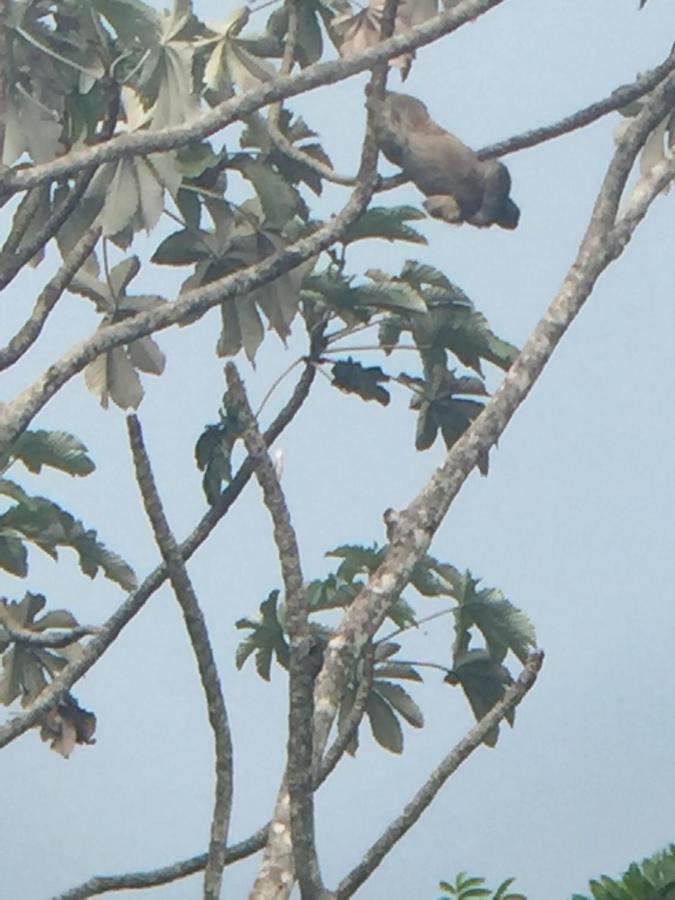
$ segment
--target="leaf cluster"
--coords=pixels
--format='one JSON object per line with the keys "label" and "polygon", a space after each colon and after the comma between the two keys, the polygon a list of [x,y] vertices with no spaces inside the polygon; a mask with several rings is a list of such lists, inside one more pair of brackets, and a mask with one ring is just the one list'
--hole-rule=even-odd
{"label": "leaf cluster", "polygon": [[472,898],[484,898],[484,900],[527,900],[524,894],[510,892],[509,888],[514,882],[515,878],[509,878],[503,881],[495,891],[486,887],[486,880],[481,877],[471,876],[464,872],[459,872],[453,884],[442,880],[438,887],[444,892],[437,900],[445,900],[449,897],[457,898],[457,900],[472,900]]}
{"label": "leaf cluster", "polygon": [[[413,570],[410,584],[422,598],[448,598],[454,604],[444,612],[454,617],[454,641],[448,641],[448,660],[443,663],[411,662],[401,655],[402,645],[385,635],[375,639],[373,676],[365,712],[374,738],[385,749],[398,753],[402,752],[404,741],[402,721],[418,729],[424,725],[424,716],[419,706],[399,682],[423,682],[420,670],[427,666],[443,671],[445,684],[461,687],[477,719],[482,718],[502,697],[512,678],[504,662],[509,651],[522,662],[537,640],[528,617],[494,588],[479,589],[479,582],[468,573],[461,574],[454,566],[427,556]],[[381,562],[385,548],[344,545],[329,552],[327,556],[341,560],[336,572],[306,584],[306,599],[316,640],[326,644],[333,631],[324,619],[316,619],[316,615],[348,607]],[[284,668],[288,667],[289,650],[284,625],[283,605],[279,604],[279,591],[273,591],[261,605],[259,617],[239,619],[236,627],[249,632],[237,649],[236,662],[239,669],[253,654],[259,676],[269,681],[273,659]],[[388,611],[388,619],[396,625],[395,634],[402,634],[418,626],[417,612],[409,602],[400,596]],[[338,720],[338,731],[345,728],[364,672],[361,660],[353,670],[340,705]],[[496,729],[486,737],[486,744],[493,747],[499,734]],[[354,754],[358,746],[358,734],[354,734],[347,749]],[[481,646],[472,645],[478,639]]]}
{"label": "leaf cluster", "polygon": [[[33,546],[57,560],[59,548],[67,547],[76,553],[81,571],[92,579],[100,572],[126,590],[136,588],[136,578],[128,564],[98,540],[97,534],[56,503],[44,497],[31,495],[15,481],[4,476],[9,468],[20,462],[30,473],[39,474],[45,466],[75,477],[90,475],[95,467],[84,445],[76,438],[64,432],[27,431],[7,447],[0,462],[0,493],[6,504],[0,515],[0,567],[13,576],[25,578],[29,571],[28,546]],[[67,664],[78,656],[81,649],[75,637],[56,646],[40,642],[41,636],[76,628],[79,622],[66,609],[54,609],[42,614],[47,602],[43,594],[26,592],[21,602],[0,598],[0,658],[2,662],[0,681],[0,703],[8,705],[19,699],[23,706],[30,705]],[[76,700],[69,695],[47,713],[41,722],[42,735],[58,753],[68,756],[75,743],[90,743],[95,729],[95,716],[79,707]]]}

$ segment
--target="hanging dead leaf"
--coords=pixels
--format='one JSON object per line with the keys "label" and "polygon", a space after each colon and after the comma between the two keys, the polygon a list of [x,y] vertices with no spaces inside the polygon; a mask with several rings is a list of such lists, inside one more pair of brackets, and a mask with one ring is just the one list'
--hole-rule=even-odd
{"label": "hanging dead leaf", "polygon": [[94,735],[96,727],[96,718],[95,714],[80,707],[76,699],[68,693],[59,703],[42,716],[40,720],[40,735],[43,741],[49,741],[51,748],[65,758],[69,757],[76,744],[83,744],[90,745],[95,743]]}

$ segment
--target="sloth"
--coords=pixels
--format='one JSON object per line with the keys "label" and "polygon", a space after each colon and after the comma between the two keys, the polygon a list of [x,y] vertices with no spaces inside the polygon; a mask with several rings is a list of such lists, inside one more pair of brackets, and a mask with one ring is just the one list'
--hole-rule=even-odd
{"label": "sloth", "polygon": [[505,229],[517,228],[520,210],[510,197],[511,179],[507,167],[497,160],[480,160],[474,152],[454,135],[441,128],[430,116],[426,106],[415,97],[387,91],[383,101],[374,106],[375,135],[380,148],[389,161],[401,168],[403,173],[427,198],[423,205],[430,215],[453,224],[468,223],[477,227],[488,227],[494,223]]}

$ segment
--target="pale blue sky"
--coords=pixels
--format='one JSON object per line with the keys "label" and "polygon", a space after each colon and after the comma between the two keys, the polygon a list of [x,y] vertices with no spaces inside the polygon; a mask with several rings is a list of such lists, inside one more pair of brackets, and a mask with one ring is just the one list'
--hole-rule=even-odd
{"label": "pale blue sky", "polygon": [[[530,900],[565,900],[601,871],[614,874],[675,838],[671,800],[675,787],[673,563],[675,556],[673,301],[675,196],[659,198],[623,258],[608,271],[491,459],[490,478],[468,480],[431,550],[499,587],[533,618],[547,660],[539,682],[518,711],[516,729],[503,734],[496,750],[479,749],[449,782],[437,802],[358,895],[366,900],[435,898],[437,882],[467,868],[497,881],[511,874]],[[99,716],[96,744],[63,761],[30,733],[3,751],[3,897],[41,900],[92,875],[156,866],[205,850],[212,802],[212,743],[195,669],[175,602],[167,588],[158,593],[74,693]],[[404,90],[425,100],[437,120],[475,147],[557,118],[604,95],[664,59],[675,36],[675,13],[669,0],[651,0],[640,14],[635,0],[508,2],[433,48],[421,50]],[[508,158],[522,223],[515,233],[422,223],[430,246],[367,244],[352,253],[351,269],[396,268],[409,256],[435,264],[467,292],[500,335],[520,344],[543,312],[573,259],[613,146],[614,114],[583,131]],[[420,455],[413,450],[414,419],[401,392],[386,411],[337,394],[319,379],[314,394],[281,444],[285,452],[284,484],[299,537],[306,578],[329,571],[323,552],[345,541],[383,541],[382,510],[408,501],[441,458],[441,447]],[[268,818],[284,762],[285,683],[277,671],[270,686],[233,666],[237,617],[250,614],[280,581],[267,518],[253,485],[189,567],[212,629],[235,737],[236,784],[232,839],[239,840]],[[406,731],[406,753],[397,758],[376,747],[365,731],[357,760],[346,760],[318,796],[319,841],[326,882],[336,884],[472,722],[466,702],[432,677],[414,693],[429,719],[423,732]],[[213,355],[219,320],[214,311],[196,326],[160,335],[169,363],[162,379],[146,379],[147,398],[139,410],[169,518],[181,538],[205,508],[192,456],[195,438],[215,416],[223,389],[222,362]],[[34,424],[70,430],[86,441],[99,468],[89,480],[41,477],[35,489],[60,499],[87,521],[144,576],[157,558],[131,474],[122,413],[100,410],[79,378],[69,384]],[[59,567],[37,557],[26,585],[7,576],[9,596],[48,588],[50,605],[71,607],[83,622],[100,622],[122,598],[108,583],[78,579],[74,562],[65,554]],[[341,171],[353,166],[357,152],[348,130],[361,113],[360,77],[288,104],[306,115]],[[2,399],[11,396],[50,356],[93,327],[96,320],[83,298],[67,297],[21,369],[3,376]],[[286,351],[272,335],[261,351],[257,371],[240,364],[255,399],[302,349],[300,334]],[[45,279],[42,267],[16,280],[3,323],[3,344]],[[411,640],[409,656],[444,658],[451,637],[450,620],[440,620]],[[223,897],[243,898],[257,868],[257,858],[225,871]],[[192,899],[202,895],[199,877],[157,889],[153,897]],[[173,296],[173,274],[161,269],[136,280]],[[201,17],[225,17],[221,3],[195,0]],[[330,189],[320,204],[324,215],[338,206],[343,189]],[[387,199],[418,202],[411,187]]]}

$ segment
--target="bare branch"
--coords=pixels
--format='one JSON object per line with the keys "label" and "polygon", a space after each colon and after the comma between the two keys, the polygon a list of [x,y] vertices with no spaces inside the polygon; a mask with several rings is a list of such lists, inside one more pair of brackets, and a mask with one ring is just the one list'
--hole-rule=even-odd
{"label": "bare branch", "polygon": [[487,734],[499,724],[522,700],[535,683],[543,662],[543,652],[531,654],[517,681],[506,690],[504,696],[466,735],[441,762],[414,797],[375,843],[368,850],[359,864],[341,881],[335,894],[336,900],[347,900],[368,879],[395,845],[417,821],[436,796],[447,780],[483,741]]}
{"label": "bare branch", "polygon": [[664,62],[650,71],[640,74],[635,81],[615,89],[607,98],[595,102],[571,115],[567,116],[555,123],[527,131],[476,151],[479,158],[484,159],[499,157],[532,147],[589,125],[610,113],[619,110],[648,93],[661,83],[675,68],[675,47]]}
{"label": "bare branch", "polygon": [[171,150],[204,139],[237,120],[270,103],[292,97],[318,87],[339,82],[371,68],[376,64],[407,51],[425,46],[454,31],[504,2],[504,0],[463,0],[459,4],[419,25],[414,30],[400,34],[351,57],[315,64],[294,75],[280,76],[241,96],[223,102],[191,123],[155,132],[144,131],[121,135],[105,143],[67,154],[49,163],[10,170],[0,175],[0,197],[5,197],[39,184],[69,176],[91,165],[98,165],[125,157]]}
{"label": "bare branch", "polygon": [[[53,900],[80,900],[112,891],[122,890],[145,889],[162,885],[190,876],[204,870],[209,855],[205,853],[157,869],[109,876],[96,876],[77,886],[53,898]],[[263,848],[267,839],[268,823],[248,838],[226,849],[224,853],[225,867],[254,854]]]}
{"label": "bare branch", "polygon": [[0,371],[7,369],[26,353],[39,336],[48,317],[64,291],[95,246],[100,236],[101,226],[93,225],[80,239],[57,272],[44,287],[35,304],[32,314],[5,347],[0,350]]}
{"label": "bare branch", "polygon": [[204,884],[204,900],[219,900],[223,869],[225,862],[225,849],[230,820],[233,790],[233,758],[232,743],[224,697],[205,619],[186,569],[181,553],[164,513],[151,468],[138,418],[131,414],[126,421],[138,484],[157,545],[164,560],[171,584],[182,611],[197,663],[207,703],[208,717],[214,734],[215,756],[215,798]]}
{"label": "bare branch", "polygon": [[308,613],[297,541],[284,495],[273,464],[251,409],[242,383],[233,363],[228,363],[225,369],[230,401],[242,426],[244,441],[262,491],[265,505],[270,513],[285,591],[285,624],[289,639],[289,722],[285,781],[289,793],[291,837],[294,864],[303,898],[319,897],[323,889],[315,846],[312,771],[312,726],[314,673],[311,669],[312,638],[308,625]]}
{"label": "bare branch", "polygon": [[[0,748],[8,744],[38,723],[43,715],[68,692],[77,681],[82,678],[114,642],[121,631],[141,609],[152,594],[163,584],[167,577],[166,564],[160,564],[108,619],[100,628],[98,633],[85,647],[80,658],[66,666],[29,708],[0,728]],[[205,514],[189,536],[179,547],[183,560],[187,561],[209,536],[217,524],[226,514],[239,496],[251,477],[253,470],[252,461],[247,458],[217,501]],[[273,443],[295,416],[307,398],[315,376],[315,368],[309,361],[291,397],[264,434],[268,446]]]}
{"label": "bare branch", "polygon": [[[380,565],[352,603],[326,649],[323,667],[315,686],[315,752],[324,746],[349,672],[364,643],[372,637],[381,624],[388,608],[408,582],[414,566],[424,554],[456,495],[482,455],[489,451],[503,433],[514,413],[526,398],[558,344],[587,299],[605,268],[623,252],[639,220],[636,215],[625,218],[615,227],[615,218],[620,197],[638,152],[649,134],[675,102],[675,75],[671,74],[655,91],[623,136],[610,163],[579,251],[557,295],[527,341],[499,388],[473,423],[449,451],[443,464],[407,508],[399,513],[389,510],[386,515],[390,543]],[[643,193],[640,208],[643,214],[665,176],[660,173],[650,192]]]}

